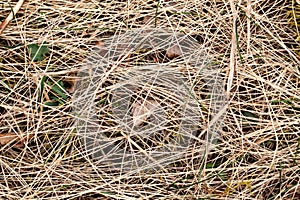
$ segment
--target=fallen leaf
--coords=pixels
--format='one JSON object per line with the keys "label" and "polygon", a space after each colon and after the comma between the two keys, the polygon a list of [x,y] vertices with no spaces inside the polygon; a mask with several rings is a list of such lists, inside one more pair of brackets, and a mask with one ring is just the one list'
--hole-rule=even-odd
{"label": "fallen leaf", "polygon": [[64,83],[62,81],[58,81],[58,82],[53,84],[51,90],[52,88],[53,93],[54,92],[65,100],[67,100],[68,97],[67,96],[64,92],[63,90],[64,88]]}
{"label": "fallen leaf", "polygon": [[179,46],[177,45],[172,45],[174,46],[169,47],[166,52],[166,56],[171,59],[179,56],[182,55],[182,52]]}
{"label": "fallen leaf", "polygon": [[67,91],[71,94],[75,92],[75,87],[77,80],[78,82],[78,77],[76,77],[77,75],[77,71],[69,73],[68,77],[66,78],[65,78],[64,82],[68,84],[66,85],[65,90]]}
{"label": "fallen leaf", "polygon": [[104,43],[101,41],[96,41],[95,44],[95,46],[102,47],[104,46]]}
{"label": "fallen leaf", "polygon": [[43,45],[39,46],[36,44],[30,44],[29,46],[28,44],[28,48],[30,53],[30,59],[33,61],[42,61],[44,59],[44,55],[49,52],[49,50],[47,46]]}
{"label": "fallen leaf", "polygon": [[146,121],[157,107],[159,105],[156,101],[152,100],[148,100],[144,101],[138,100],[132,104],[132,111],[134,127],[140,126],[142,123]]}
{"label": "fallen leaf", "polygon": [[18,138],[18,136],[14,134],[8,133],[3,133],[5,134],[0,134],[0,145],[2,146],[14,141],[16,141]]}
{"label": "fallen leaf", "polygon": [[[25,141],[24,141],[26,137],[26,136],[22,138],[21,138],[17,135],[13,133],[1,133],[0,136],[0,146],[2,146],[6,145],[10,143],[12,143],[12,146],[15,147],[21,147],[25,146]],[[29,134],[31,135],[28,135],[28,139],[31,139],[33,136],[33,134]]]}

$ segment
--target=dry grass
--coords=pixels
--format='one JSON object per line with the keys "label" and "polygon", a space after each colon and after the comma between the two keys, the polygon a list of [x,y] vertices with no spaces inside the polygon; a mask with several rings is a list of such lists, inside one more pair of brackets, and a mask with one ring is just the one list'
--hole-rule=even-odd
{"label": "dry grass", "polygon": [[[291,4],[287,1],[250,0],[246,1],[183,1],[161,0],[160,4],[152,1],[97,1],[80,0],[56,0],[42,1],[34,0],[25,2],[13,19],[0,36],[0,99],[0,133],[12,138],[9,143],[1,141],[0,154],[0,197],[11,199],[93,199],[235,199],[300,199],[300,158],[299,160],[300,142],[300,106],[299,57],[292,50],[297,31],[290,28],[286,14]],[[156,27],[184,33],[195,37],[206,49],[207,54],[219,68],[226,84],[225,89],[228,100],[228,105],[221,136],[213,150],[203,160],[196,147],[175,164],[150,173],[139,171],[135,173],[112,171],[87,156],[74,127],[74,117],[72,111],[72,90],[58,84],[70,82],[70,73],[76,71],[94,46],[108,36],[140,28],[152,29]],[[39,61],[33,62],[29,51],[33,44],[48,46],[49,52]],[[16,1],[7,2],[0,1],[0,20],[3,21],[9,14]],[[56,82],[56,89],[52,89]]]}

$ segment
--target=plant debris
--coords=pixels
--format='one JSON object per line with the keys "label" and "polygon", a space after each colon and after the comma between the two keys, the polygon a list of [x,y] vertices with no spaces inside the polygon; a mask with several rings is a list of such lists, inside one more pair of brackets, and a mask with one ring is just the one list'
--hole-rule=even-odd
{"label": "plant debris", "polygon": [[0,25],[0,34],[2,33],[9,23],[14,17],[19,10],[23,4],[25,0],[19,0],[15,6],[13,8],[11,12],[7,17]]}

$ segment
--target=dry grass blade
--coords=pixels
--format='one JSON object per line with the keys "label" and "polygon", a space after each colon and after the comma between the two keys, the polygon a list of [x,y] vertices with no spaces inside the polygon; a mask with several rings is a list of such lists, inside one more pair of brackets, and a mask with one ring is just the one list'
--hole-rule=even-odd
{"label": "dry grass blade", "polygon": [[230,93],[230,92],[233,82],[235,67],[236,63],[235,62],[235,56],[237,52],[237,35],[238,33],[236,32],[237,20],[238,15],[237,10],[236,11],[234,0],[230,1],[230,5],[233,15],[232,35],[231,45],[230,60],[230,64],[228,80],[227,85],[227,92],[228,98]]}
{"label": "dry grass blade", "polygon": [[15,15],[19,10],[23,4],[25,0],[19,0],[15,6],[13,8],[11,12],[7,17],[0,25],[0,34],[2,33],[11,20],[12,20]]}
{"label": "dry grass blade", "polygon": [[[13,11],[8,1],[0,1],[1,38],[0,44],[0,199],[196,199],[298,199],[300,186],[300,104],[299,41],[295,41],[299,35],[298,31],[300,2],[293,0],[249,0],[245,1],[205,0],[151,1],[130,0],[94,1],[89,0],[23,1],[12,0]],[[196,58],[191,55],[184,63],[179,45],[170,46],[166,49],[155,49],[153,44],[150,49],[137,49],[109,61],[110,68],[100,74],[93,76],[93,67],[90,71],[91,80],[101,80],[94,84],[86,85],[86,90],[95,86],[95,92],[89,97],[97,99],[89,104],[82,104],[80,111],[87,107],[95,109],[94,115],[84,118],[75,111],[75,85],[85,77],[74,74],[82,68],[82,63],[91,56],[91,52],[98,52],[98,58],[124,48],[125,33],[137,31],[151,35],[153,29],[167,29],[172,35],[181,34],[192,39],[205,49],[205,56],[196,56],[198,64],[208,58],[211,62],[202,64],[216,69],[216,76],[203,73],[197,74],[191,63]],[[179,121],[190,119],[183,116],[178,102],[182,95],[172,95],[172,90],[150,83],[152,75],[145,73],[133,73],[131,69],[148,59],[153,61],[153,65],[170,65],[183,75],[191,88],[189,95],[197,100],[197,132],[192,142],[183,154],[175,153],[173,158],[176,162],[164,165],[149,172],[144,168],[156,165],[155,155],[145,149],[159,148],[159,139],[171,149],[181,143],[174,139],[181,127]],[[79,118],[95,129],[89,132],[103,133],[106,146],[114,145],[110,155],[94,158],[94,152],[86,148],[75,123]],[[129,102],[130,123],[116,123],[113,91],[123,87],[122,80],[141,85]],[[148,124],[158,134],[143,141],[139,135],[128,136],[125,130],[132,128],[141,130]],[[152,118],[155,123],[161,122],[162,131],[148,122],[156,108],[172,108],[165,113],[165,118]],[[217,138],[203,160],[203,149],[198,148],[211,139],[204,137],[208,132]],[[210,90],[227,90],[228,102],[223,105],[221,96],[211,95]],[[118,149],[127,149],[131,156],[126,161],[124,153],[114,157]],[[223,82],[212,89],[207,83],[213,83],[216,77],[222,77]],[[114,40],[108,53],[104,47],[113,36]],[[108,60],[95,60],[97,67],[101,66]],[[147,166],[140,164],[146,156],[150,161]],[[139,76],[148,78],[150,84],[140,81]],[[115,158],[120,164],[117,169],[112,168]],[[211,79],[206,82],[202,81],[203,74]],[[99,145],[96,153],[106,148]],[[144,37],[135,40],[132,44],[139,43]],[[126,170],[120,167],[135,166]],[[138,118],[133,126],[133,116]],[[94,139],[86,137],[88,143]],[[169,161],[165,159],[158,164]],[[169,83],[166,77],[163,82]],[[143,156],[135,152],[143,152]]]}

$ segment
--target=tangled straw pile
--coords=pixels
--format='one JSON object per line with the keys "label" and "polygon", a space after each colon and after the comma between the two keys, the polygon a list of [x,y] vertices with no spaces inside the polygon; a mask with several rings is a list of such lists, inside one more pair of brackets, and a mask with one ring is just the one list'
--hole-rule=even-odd
{"label": "tangled straw pile", "polygon": [[[118,168],[123,171],[141,170],[146,167],[152,169],[157,167],[164,168],[163,166],[171,162],[175,162],[180,158],[184,157],[191,143],[199,142],[203,145],[193,145],[193,152],[207,152],[212,141],[216,139],[222,123],[222,115],[225,110],[225,96],[223,90],[222,80],[219,76],[217,67],[210,64],[196,41],[183,34],[177,34],[163,30],[147,30],[132,31],[119,35],[114,35],[92,53],[84,63],[78,74],[79,78],[73,100],[74,104],[74,111],[78,116],[77,130],[79,135],[83,137],[83,142],[86,147],[101,163],[105,162],[109,164],[106,168]],[[213,120],[209,119],[208,114],[212,116]],[[201,136],[206,139],[201,141]],[[101,92],[97,96],[97,91]]]}
{"label": "tangled straw pile", "polygon": [[[290,9],[290,1],[269,1],[265,0],[241,1],[171,1],[102,1],[98,3],[89,0],[41,1],[26,1],[0,37],[0,99],[0,133],[1,155],[0,194],[1,198],[18,199],[102,198],[113,199],[196,199],[200,198],[221,199],[296,199],[299,195],[300,185],[299,152],[300,147],[299,124],[300,118],[299,59],[292,49],[296,32],[290,27],[286,14]],[[119,35],[129,30],[157,29],[161,28],[193,37],[203,46],[212,63],[220,69],[220,75],[224,80],[228,104],[219,139],[205,159],[193,145],[184,157],[165,167],[151,172],[139,171],[132,173],[108,170],[106,166],[88,156],[75,127],[72,98],[74,90],[74,75],[95,45],[113,35]],[[1,22],[10,13],[12,4],[0,2],[0,18]]]}

